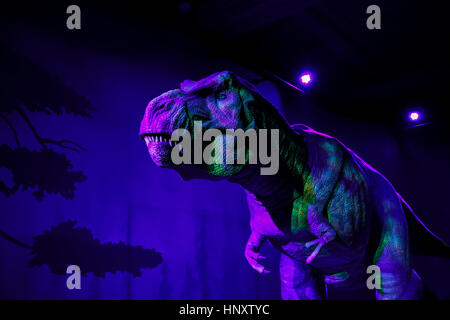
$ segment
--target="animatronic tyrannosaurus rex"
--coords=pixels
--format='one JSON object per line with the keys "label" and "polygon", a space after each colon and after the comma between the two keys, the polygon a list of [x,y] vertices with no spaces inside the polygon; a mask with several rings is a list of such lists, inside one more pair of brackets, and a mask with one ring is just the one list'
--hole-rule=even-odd
{"label": "animatronic tyrannosaurus rex", "polygon": [[[368,265],[377,265],[381,272],[381,286],[376,293],[377,299],[416,299],[422,296],[422,282],[410,265],[410,252],[416,248],[431,255],[448,255],[448,247],[429,232],[418,220],[405,202],[386,179],[335,138],[317,132],[303,125],[289,126],[283,117],[250,83],[230,72],[224,71],[197,81],[184,81],[179,89],[167,92],[149,102],[140,129],[140,134],[145,140],[152,159],[160,167],[173,168],[186,180],[197,178],[213,180],[226,179],[244,187],[248,195],[248,203],[251,215],[251,234],[246,246],[245,255],[251,266],[260,273],[268,273],[259,262],[262,257],[258,252],[266,240],[282,252],[280,266],[283,299],[321,299],[324,291],[320,283],[344,289],[365,286],[367,277],[366,270]],[[273,175],[260,175],[260,164],[250,164],[248,150],[243,164],[211,163],[174,165],[171,155],[174,147],[170,138],[175,129],[181,128],[193,133],[195,120],[202,120],[202,131],[213,128],[223,131],[227,129],[279,129],[279,171]]]}

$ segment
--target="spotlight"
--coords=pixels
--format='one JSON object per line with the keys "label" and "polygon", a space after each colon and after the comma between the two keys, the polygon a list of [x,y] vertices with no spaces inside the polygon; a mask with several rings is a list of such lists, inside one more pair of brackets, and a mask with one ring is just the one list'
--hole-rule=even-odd
{"label": "spotlight", "polygon": [[415,111],[409,113],[408,117],[411,122],[415,122],[421,119],[421,114],[419,112]]}
{"label": "spotlight", "polygon": [[302,85],[308,85],[312,83],[313,77],[311,73],[309,72],[304,72],[299,76],[299,80]]}

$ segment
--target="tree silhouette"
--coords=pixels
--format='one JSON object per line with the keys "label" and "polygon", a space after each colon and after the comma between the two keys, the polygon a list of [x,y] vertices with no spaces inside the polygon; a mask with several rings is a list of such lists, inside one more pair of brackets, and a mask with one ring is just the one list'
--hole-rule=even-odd
{"label": "tree silhouette", "polygon": [[0,181],[0,191],[7,196],[16,192],[21,187],[21,192],[29,189],[36,189],[32,194],[38,200],[42,200],[45,194],[59,194],[66,199],[70,199],[74,198],[75,182],[83,182],[86,178],[81,171],[68,171],[74,167],[64,154],[60,154],[51,149],[45,148],[40,151],[31,151],[26,148],[19,148],[13,149],[4,143],[0,148],[0,167],[4,167],[10,170],[13,176],[14,186],[8,187],[4,182]]}
{"label": "tree silhouette", "polygon": [[[64,153],[59,153],[52,148],[65,149],[79,153],[87,150],[75,142],[65,139],[54,139],[40,136],[28,114],[38,112],[50,115],[70,114],[74,116],[92,117],[91,112],[95,110],[89,101],[64,84],[62,80],[51,74],[34,62],[0,45],[0,59],[2,75],[0,86],[0,116],[14,136],[16,147],[12,147],[7,144],[0,144],[0,166],[10,170],[14,184],[10,186],[0,179],[0,191],[7,197],[19,191],[32,190],[32,194],[36,200],[41,201],[49,194],[58,194],[67,199],[73,199],[77,184],[87,179],[81,171],[73,171],[73,165]],[[69,220],[51,228],[35,238],[32,246],[21,242],[0,229],[0,236],[21,247],[32,250],[33,258],[30,262],[30,266],[48,265],[51,271],[57,274],[65,274],[67,266],[71,264],[79,265],[84,274],[91,272],[96,276],[104,276],[106,272],[114,273],[118,271],[128,272],[135,276],[139,276],[142,268],[154,268],[162,262],[161,254],[152,249],[144,249],[140,246],[134,247],[121,242],[117,244],[109,243],[101,244],[99,240],[94,238],[90,230],[83,228],[73,228],[76,222]],[[12,113],[17,113],[24,121],[40,146],[38,150],[31,150],[21,144],[20,137],[11,119]]]}
{"label": "tree silhouette", "polygon": [[[41,137],[29,117],[27,112],[40,112],[46,114],[71,114],[75,116],[92,117],[91,113],[94,109],[88,100],[67,86],[57,77],[52,75],[35,63],[26,58],[14,53],[3,46],[0,46],[0,60],[2,64],[2,81],[0,87],[0,117],[10,129],[14,137],[17,148],[13,149],[6,144],[0,145],[0,167],[4,167],[10,170],[13,176],[14,185],[10,187],[0,180],[0,191],[7,196],[13,194],[22,187],[22,191],[29,189],[36,189],[32,195],[38,200],[42,200],[46,194],[54,193],[62,195],[66,199],[73,198],[76,183],[83,182],[86,178],[81,171],[70,171],[74,167],[66,156],[51,149],[52,146],[79,152],[86,149],[74,142],[66,139],[57,140],[45,137]],[[40,146],[40,150],[33,151],[21,146],[18,133],[9,117],[14,112],[20,115],[32,132]]]}
{"label": "tree silhouette", "polygon": [[26,110],[33,112],[43,112],[47,114],[53,113],[59,115],[64,114],[71,114],[75,116],[92,117],[91,113],[94,109],[89,101],[84,97],[78,94],[72,89],[68,87],[57,77],[49,73],[34,62],[13,52],[4,46],[0,46],[0,60],[2,63],[2,73],[4,81],[0,87],[0,95],[2,98],[2,103],[0,106],[0,112],[7,112]]}
{"label": "tree silhouette", "polygon": [[142,275],[141,268],[154,268],[162,262],[162,255],[154,249],[144,249],[140,246],[134,247],[120,242],[115,244],[110,242],[102,244],[99,239],[94,238],[91,231],[86,228],[74,227],[76,221],[61,222],[58,226],[52,226],[50,230],[47,230],[41,235],[34,237],[34,242],[31,253],[35,255],[30,262],[30,266],[40,266],[45,264],[49,266],[52,272],[56,274],[66,274],[67,265],[74,264],[80,267],[82,274],[93,273],[95,276],[104,277],[106,272],[115,273],[119,271],[131,273],[134,277]]}

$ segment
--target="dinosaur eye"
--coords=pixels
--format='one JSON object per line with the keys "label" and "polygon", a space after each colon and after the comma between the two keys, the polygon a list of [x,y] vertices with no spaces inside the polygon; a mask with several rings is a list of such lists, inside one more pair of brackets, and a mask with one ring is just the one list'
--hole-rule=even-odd
{"label": "dinosaur eye", "polygon": [[219,93],[217,96],[217,100],[222,100],[226,99],[227,95],[228,94],[221,92],[223,93]]}

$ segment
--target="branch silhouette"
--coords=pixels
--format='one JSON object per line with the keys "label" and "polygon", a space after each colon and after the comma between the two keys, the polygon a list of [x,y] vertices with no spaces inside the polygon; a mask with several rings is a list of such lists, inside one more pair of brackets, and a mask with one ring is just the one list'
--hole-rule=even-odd
{"label": "branch silhouette", "polygon": [[[0,60],[3,80],[0,86],[0,116],[12,132],[17,146],[13,148],[6,144],[0,145],[0,166],[9,169],[12,175],[13,186],[8,186],[4,181],[0,181],[0,192],[9,196],[19,191],[33,190],[32,194],[36,200],[41,201],[49,194],[58,194],[67,199],[73,199],[77,184],[87,179],[81,171],[73,171],[73,165],[64,153],[58,153],[50,147],[55,146],[80,153],[87,150],[75,142],[65,139],[53,139],[40,136],[28,114],[34,112],[57,115],[68,114],[84,117],[92,117],[91,113],[94,109],[89,101],[64,84],[60,79],[52,75],[35,63],[26,58],[16,54],[0,45]],[[0,229],[0,236],[20,247],[32,250],[34,256],[30,262],[30,267],[47,265],[54,274],[65,274],[68,265],[73,264],[80,266],[83,274],[92,273],[96,276],[104,277],[107,272],[114,273],[118,271],[127,272],[136,277],[142,274],[142,268],[154,268],[162,262],[162,255],[154,249],[148,249],[127,245],[122,242],[102,244],[99,239],[94,238],[91,231],[85,228],[75,228],[76,221],[69,220],[51,228],[35,238],[32,246],[22,242]],[[8,116],[16,111],[29,127],[41,148],[37,150],[31,150],[21,145],[17,131]]]}
{"label": "branch silhouette", "polygon": [[95,110],[89,101],[84,97],[80,95],[71,88],[65,85],[63,81],[57,77],[51,74],[34,62],[10,50],[4,46],[0,45],[0,61],[2,64],[2,78],[8,80],[2,81],[0,88],[0,96],[2,100],[0,107],[0,112],[9,113],[22,107],[31,112],[42,112],[46,114],[71,114],[75,116],[92,117],[91,112]]}
{"label": "branch silhouette", "polygon": [[27,249],[32,249],[32,247],[31,246],[24,243],[16,239],[2,230],[0,228],[0,235],[11,242],[17,245]]}
{"label": "branch silhouette", "polygon": [[14,185],[11,187],[0,181],[0,192],[3,192],[6,196],[10,196],[20,189],[25,192],[28,189],[33,189],[32,195],[39,201],[43,200],[46,194],[59,194],[66,199],[71,199],[74,197],[75,183],[79,183],[87,179],[81,171],[72,171],[73,166],[64,154],[56,153],[54,150],[46,148],[39,151],[32,151],[24,147],[13,149],[4,143],[0,148],[0,167],[4,167],[10,170],[13,176]]}
{"label": "branch silhouette", "polygon": [[69,149],[75,151],[79,153],[80,151],[77,149],[73,147],[63,145],[65,144],[63,143],[69,143],[75,146],[84,151],[88,151],[87,150],[76,143],[69,140],[63,140],[57,141],[52,139],[39,137],[40,136],[29,118],[26,114],[22,109],[21,107],[17,107],[16,111],[18,112],[25,121],[35,137],[42,147],[43,148],[48,148],[46,144],[51,144],[56,145],[62,148]]}
{"label": "branch silhouette", "polygon": [[14,127],[14,126],[10,120],[9,121],[8,117],[0,113],[0,118],[2,118],[7,124],[11,130],[14,136],[17,146],[18,147],[22,146],[21,145],[18,137],[17,132]]}
{"label": "branch silhouette", "polygon": [[[13,52],[4,46],[0,45],[0,60],[3,79],[8,79],[0,84],[0,118],[8,125],[14,136],[17,146],[16,150],[4,144],[0,146],[0,167],[4,167],[10,170],[13,176],[14,186],[8,186],[4,181],[0,181],[0,191],[8,197],[19,190],[24,191],[28,189],[34,190],[32,194],[38,200],[43,200],[46,194],[61,194],[66,200],[74,197],[75,184],[83,181],[87,178],[79,171],[72,171],[73,165],[64,154],[56,153],[50,146],[55,146],[79,153],[87,149],[75,142],[65,139],[54,139],[41,137],[26,112],[39,112],[47,114],[71,114],[75,116],[92,117],[91,112],[95,110],[89,101],[64,84],[62,80],[51,74],[31,60]],[[18,133],[8,115],[17,112],[22,117],[41,147],[39,151],[32,151],[21,145]]]}
{"label": "branch silhouette", "polygon": [[134,277],[142,275],[142,269],[147,268],[154,268],[162,263],[162,255],[154,249],[145,249],[140,246],[132,246],[124,244],[123,242],[115,243],[110,242],[102,244],[99,239],[94,238],[90,229],[78,227],[74,228],[76,221],[69,220],[51,228],[40,235],[35,237],[32,249],[33,258],[30,262],[30,266],[37,266],[48,265],[51,271],[56,274],[66,274],[67,265],[74,264],[79,266],[83,275],[90,273],[99,277],[104,277],[107,272],[114,274],[118,271],[131,273]]}

